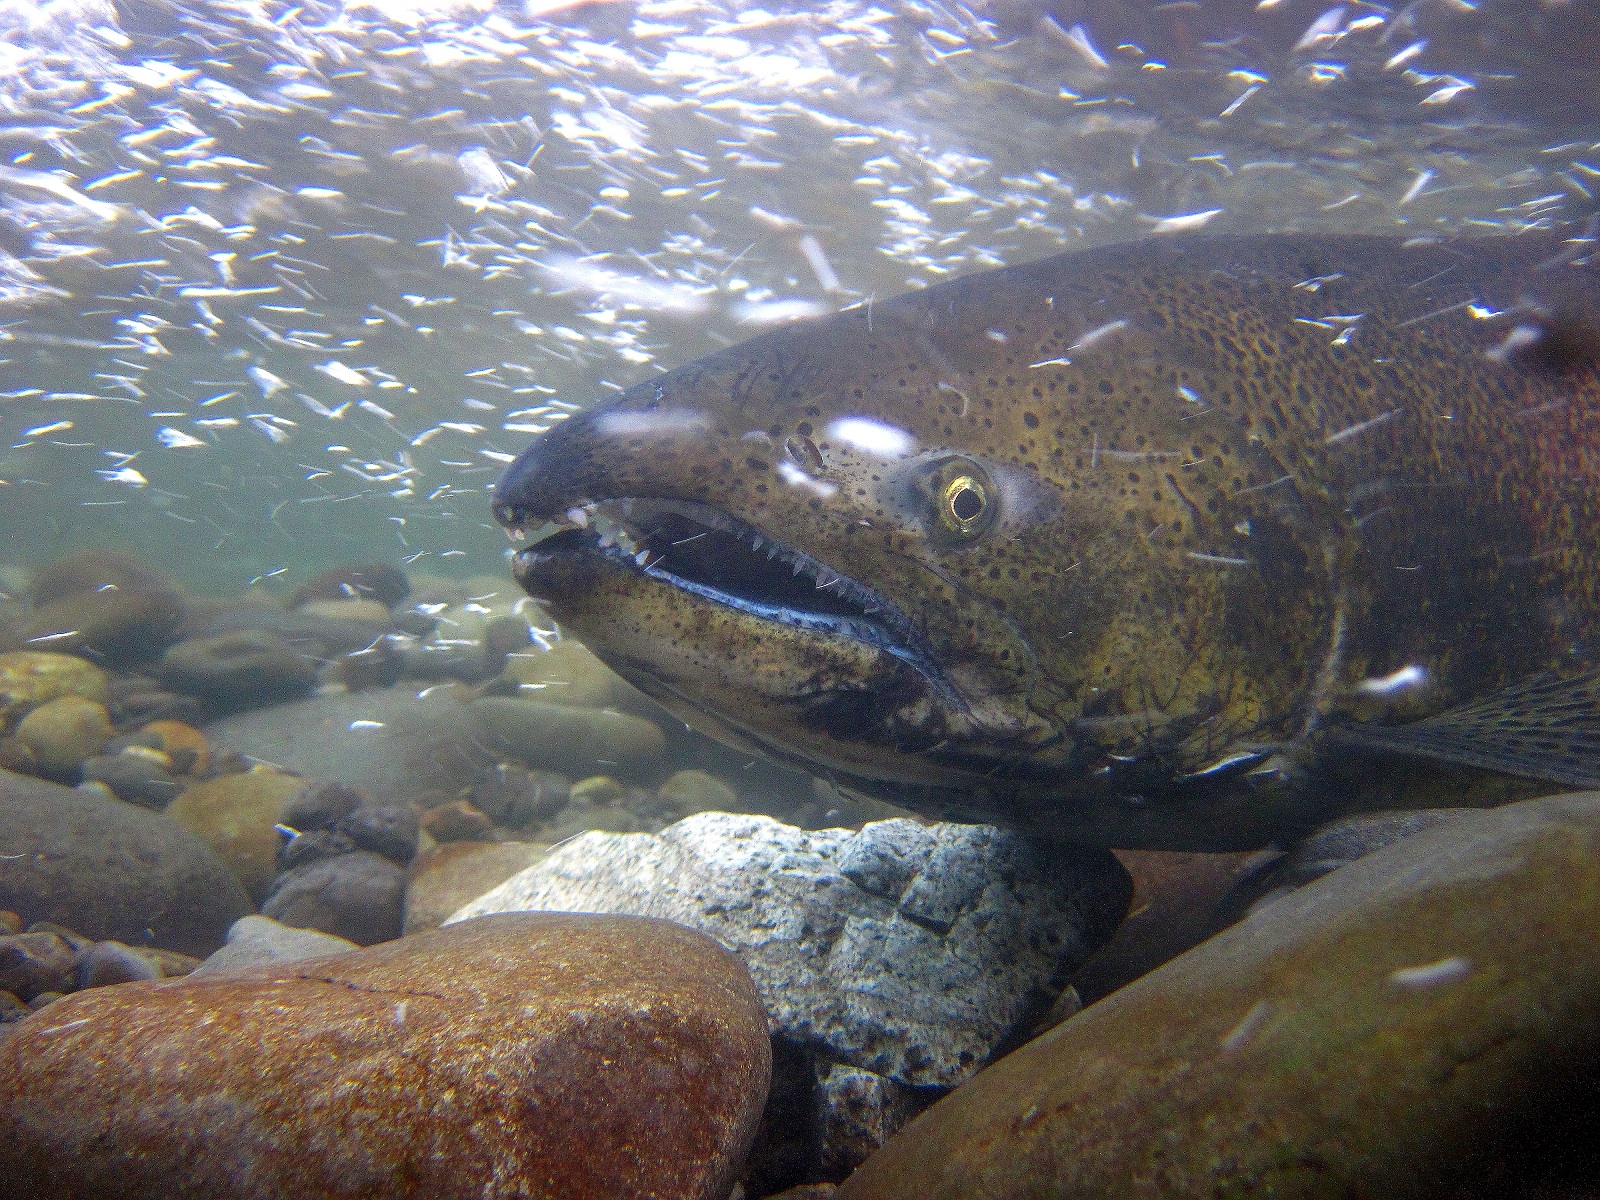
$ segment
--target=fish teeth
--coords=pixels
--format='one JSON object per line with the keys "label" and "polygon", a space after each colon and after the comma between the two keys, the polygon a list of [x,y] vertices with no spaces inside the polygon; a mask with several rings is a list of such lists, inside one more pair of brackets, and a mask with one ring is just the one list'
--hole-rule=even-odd
{"label": "fish teeth", "polygon": [[582,507],[575,507],[568,509],[565,515],[568,521],[580,529],[586,529],[588,525],[588,515]]}

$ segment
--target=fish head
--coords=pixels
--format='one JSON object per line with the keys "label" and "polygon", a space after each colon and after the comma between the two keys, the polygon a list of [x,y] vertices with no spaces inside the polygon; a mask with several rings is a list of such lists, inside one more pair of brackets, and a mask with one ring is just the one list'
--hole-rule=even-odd
{"label": "fish head", "polygon": [[[493,513],[503,525],[539,536],[513,560],[519,582],[605,662],[696,729],[822,774],[970,789],[1086,778],[1152,743],[1152,729],[1188,734],[1216,723],[1218,678],[1230,665],[1210,660],[1228,567],[1185,557],[1190,542],[1172,532],[1206,496],[1180,497],[1161,478],[1181,473],[1177,463],[1126,461],[1168,435],[1194,440],[1168,372],[1125,336],[1114,376],[1103,353],[1070,363],[1061,351],[1099,317],[1042,293],[1043,283],[987,293],[942,288],[772,331],[674,370],[560,422],[512,463],[494,490]],[[1162,428],[1117,427],[1120,412],[1137,425],[1140,381],[1163,380]],[[1095,383],[1109,374],[1122,390],[1108,398]]]}
{"label": "fish head", "polygon": [[[1032,472],[985,455],[963,452],[938,432],[935,413],[904,413],[888,376],[863,384],[856,366],[868,345],[853,343],[843,357],[829,332],[796,325],[698,361],[567,419],[544,435],[510,466],[495,489],[494,513],[504,525],[548,534],[515,556],[514,570],[522,585],[613,668],[693,726],[780,759],[872,779],[944,783],[989,773],[1008,760],[1030,760],[1062,742],[1061,732],[1035,710],[1040,664],[1006,603],[1018,585],[1041,586],[1053,556],[1023,551],[1059,515],[1059,495]],[[866,330],[864,313],[836,332],[913,363],[886,329]],[[934,410],[961,400],[918,378]]]}

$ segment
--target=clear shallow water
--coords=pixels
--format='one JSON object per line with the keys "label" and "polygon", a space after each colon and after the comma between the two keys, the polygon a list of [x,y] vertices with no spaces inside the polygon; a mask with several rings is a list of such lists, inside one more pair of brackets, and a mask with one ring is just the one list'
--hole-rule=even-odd
{"label": "clear shallow water", "polygon": [[1373,6],[1106,11],[1084,28],[1069,7],[838,4],[760,7],[672,2],[539,6],[15,3],[5,11],[4,270],[0,496],[12,563],[42,562],[71,547],[117,544],[217,593],[272,573],[378,558],[459,575],[497,572],[503,544],[485,516],[484,492],[507,457],[568,410],[778,321],[1073,247],[1172,229],[1511,229],[1584,210],[1599,175],[1581,110],[1564,129],[1528,105],[1575,72],[1528,59],[1567,52],[1542,11],[1423,9],[1404,17]]}
{"label": "clear shallow water", "polygon": [[[635,4],[14,3],[0,14],[0,591],[21,598],[34,569],[84,547],[121,551],[224,603],[259,587],[280,600],[324,567],[376,562],[405,567],[417,598],[446,616],[438,656],[480,654],[492,618],[530,611],[510,577],[487,497],[496,475],[533,436],[629,385],[772,326],[1060,251],[1190,230],[1506,234],[1586,217],[1600,185],[1600,116],[1588,50],[1600,30],[1583,11],[1560,5],[1432,1],[1402,10],[1363,4],[841,3],[749,6],[677,0]],[[658,828],[693,808],[746,807],[817,825],[874,815],[700,740],[641,705],[663,728],[607,721],[603,738],[495,694],[467,717],[473,691],[418,672],[401,687],[353,689],[207,724],[213,745],[428,806],[491,776],[505,785],[473,794],[516,841],[559,842],[589,827]],[[1238,862],[1226,858],[1172,885],[1152,921],[1179,919],[1101,970],[1106,991],[1195,939]],[[253,808],[252,895],[219,885],[196,909],[256,906],[280,865],[271,828],[298,779]],[[583,689],[585,711],[636,704],[582,657],[512,680],[523,689]],[[259,608],[220,616],[218,625],[338,641],[309,616]],[[529,782],[502,765],[537,740],[568,779]],[[331,926],[373,942],[398,932],[398,892],[375,926]],[[658,790],[669,769],[696,765],[736,785],[695,780]],[[168,764],[193,791],[219,781],[168,753]],[[178,946],[175,936],[106,927],[93,935]],[[181,944],[202,954],[222,935],[216,920]],[[1252,1037],[1261,1003],[1218,1026]],[[564,807],[548,797],[587,775],[591,787]],[[812,1097],[809,1059],[788,1082]],[[486,740],[488,712],[511,732]],[[1428,970],[1430,946],[1401,970]]]}

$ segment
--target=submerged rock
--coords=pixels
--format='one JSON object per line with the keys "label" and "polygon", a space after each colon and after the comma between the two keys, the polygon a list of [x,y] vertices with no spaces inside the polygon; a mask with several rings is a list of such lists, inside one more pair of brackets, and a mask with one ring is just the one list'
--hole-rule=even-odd
{"label": "submerged rock", "polygon": [[263,915],[294,927],[316,929],[364,946],[399,938],[402,928],[405,890],[404,873],[395,863],[371,851],[357,850],[351,853],[316,859],[278,875],[262,908]]}
{"label": "submerged rock", "polygon": [[1108,852],[1064,848],[1047,853],[1019,835],[988,827],[890,820],[861,829],[806,832],[762,816],[701,813],[670,826],[659,835],[588,833],[556,849],[550,856],[463,908],[452,920],[501,911],[592,911],[662,916],[704,931],[745,958],[779,1033],[829,1057],[914,1086],[951,1087],[970,1077],[1014,1028],[1046,1006],[1068,971],[1109,935],[1127,905],[1128,878]]}
{"label": "submerged rock", "polygon": [[321,573],[300,586],[290,598],[289,607],[296,608],[319,601],[365,600],[375,602],[386,610],[402,602],[410,594],[410,581],[401,569],[390,564],[376,563],[335,569]]}
{"label": "submerged rock", "polygon": [[176,585],[160,573],[129,557],[92,549],[66,556],[42,568],[35,576],[30,596],[32,609],[17,631],[23,646],[46,646],[52,651],[84,654],[98,661],[127,665],[155,659],[178,636],[186,615],[185,601]]}
{"label": "submerged rock", "polygon": [[422,827],[436,843],[472,841],[492,842],[494,838],[494,824],[489,816],[466,800],[458,800],[431,808],[422,818]]}
{"label": "submerged rock", "polygon": [[101,784],[122,801],[158,811],[164,810],[180,793],[182,786],[167,767],[158,760],[138,754],[118,753],[92,757],[81,763],[81,776],[85,784]]}
{"label": "submerged rock", "polygon": [[988,1200],[1001,1197],[1276,1196],[1494,1197],[1512,1194],[1591,1139],[1600,1056],[1600,1011],[1593,1002],[1600,960],[1600,792],[1458,813],[1283,897],[1015,1052],[918,1118],[843,1185],[839,1200]]}
{"label": "submerged rock", "polygon": [[285,963],[337,954],[358,948],[354,942],[315,930],[290,927],[266,916],[250,915],[239,919],[228,931],[226,943],[195,968],[192,975],[201,976],[270,963]]}
{"label": "submerged rock", "polygon": [[517,842],[453,842],[431,848],[416,859],[408,873],[405,903],[404,932],[408,934],[439,926],[458,909],[539,861],[548,853],[548,847],[539,843]]}
{"label": "submerged rock", "polygon": [[244,630],[217,636],[189,639],[171,647],[163,656],[155,674],[170,688],[231,706],[253,707],[291,699],[309,692],[317,682],[317,662],[269,630]]}
{"label": "submerged rock", "polygon": [[592,709],[518,698],[484,697],[467,706],[484,731],[492,749],[502,756],[514,758],[530,767],[554,771],[580,778],[601,770],[627,776],[643,775],[656,766],[665,752],[665,739],[659,726],[644,718],[605,709]]}
{"label": "submerged rock", "polygon": [[32,753],[41,771],[57,777],[71,777],[80,763],[99,753],[111,734],[111,722],[105,706],[94,700],[77,696],[61,696],[47,702],[29,712],[16,727],[15,735]]}
{"label": "submerged rock", "polygon": [[304,788],[305,780],[276,771],[260,769],[219,777],[192,785],[166,808],[165,815],[207,842],[257,901],[265,897],[275,875],[279,837],[275,827],[285,807]]}
{"label": "submerged rock", "polygon": [[1247,873],[1259,856],[1252,853],[1203,853],[1172,851],[1116,851],[1118,857],[1133,878],[1134,892],[1129,914],[1111,939],[1072,978],[1080,1001],[1091,1004],[1204,940],[1236,919],[1240,912],[1225,900],[1234,884]]}
{"label": "submerged rock", "polygon": [[456,792],[473,784],[500,759],[484,747],[484,737],[465,706],[441,689],[422,696],[411,690],[396,689],[317,695],[292,703],[240,713],[206,725],[205,733],[212,742],[314,779],[357,781],[373,800],[389,801]]}
{"label": "submerged rock", "polygon": [[0,654],[0,724],[58,697],[75,696],[105,704],[108,697],[108,678],[100,668],[75,655],[36,651],[8,651]]}
{"label": "submerged rock", "polygon": [[0,908],[18,912],[25,922],[52,921],[93,939],[115,939],[135,946],[154,945],[201,957],[221,944],[229,925],[252,908],[243,888],[204,842],[166,817],[123,802],[0,771],[0,845],[7,857],[0,864]]}
{"label": "submerged rock", "polygon": [[188,980],[139,983],[65,998],[0,1038],[0,1092],[29,1099],[0,1109],[0,1186],[35,1200],[63,1198],[254,1200],[382,1196],[389,1200],[477,1200],[490,1196],[585,1200],[726,1200],[766,1095],[770,1055],[765,1019],[745,968],[708,938],[664,921],[562,914],[495,917],[409,938],[402,943],[284,966],[277,964]]}

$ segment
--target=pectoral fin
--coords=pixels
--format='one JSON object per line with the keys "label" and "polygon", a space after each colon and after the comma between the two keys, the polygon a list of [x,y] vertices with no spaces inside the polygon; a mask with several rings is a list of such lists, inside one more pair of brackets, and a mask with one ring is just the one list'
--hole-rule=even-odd
{"label": "pectoral fin", "polygon": [[1600,788],[1600,671],[1567,678],[1544,674],[1479,700],[1418,722],[1400,726],[1354,725],[1325,731],[1333,743],[1483,768],[1514,776],[1586,788]]}

